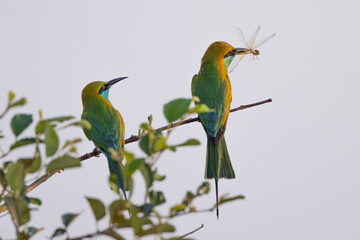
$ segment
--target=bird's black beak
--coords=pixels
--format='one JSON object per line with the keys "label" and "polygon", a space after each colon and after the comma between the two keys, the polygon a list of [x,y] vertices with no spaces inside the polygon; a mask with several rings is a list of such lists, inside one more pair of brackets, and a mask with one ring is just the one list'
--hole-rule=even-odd
{"label": "bird's black beak", "polygon": [[108,81],[108,83],[104,85],[106,89],[108,89],[113,85],[119,82],[124,79],[129,78],[127,77],[121,77]]}
{"label": "bird's black beak", "polygon": [[247,54],[251,53],[251,50],[250,49],[242,48],[236,48],[235,56],[236,55],[240,55]]}

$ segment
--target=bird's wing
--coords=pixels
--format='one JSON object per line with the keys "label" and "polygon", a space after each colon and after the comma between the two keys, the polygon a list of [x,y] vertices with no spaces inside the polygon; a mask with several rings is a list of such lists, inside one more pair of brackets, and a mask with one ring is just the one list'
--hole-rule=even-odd
{"label": "bird's wing", "polygon": [[192,96],[196,96],[194,93],[194,86],[197,79],[197,76],[199,75],[195,74],[192,79],[191,86],[191,88]]}
{"label": "bird's wing", "polygon": [[117,151],[119,147],[123,138],[121,121],[118,112],[111,106],[106,105],[105,106],[99,106],[99,104],[95,102],[91,102],[92,106],[88,106],[88,110],[84,111],[83,118],[91,123],[91,129],[86,132],[85,133],[88,138],[93,141],[96,146],[104,150],[106,150],[111,147]]}
{"label": "bird's wing", "polygon": [[192,84],[192,94],[200,99],[200,103],[206,104],[209,108],[215,110],[212,112],[199,114],[200,120],[205,130],[210,137],[216,139],[221,139],[224,133],[226,126],[227,119],[230,107],[231,97],[231,88],[229,85],[223,84],[227,81],[219,81],[215,80],[213,81],[204,78],[210,78],[210,76],[201,75],[205,77],[196,77],[194,76]]}
{"label": "bird's wing", "polygon": [[125,136],[125,125],[122,117],[120,113],[116,110],[117,114],[119,118],[119,124],[120,122],[119,131],[120,129],[119,134],[119,139],[120,143],[118,149],[119,154],[120,152],[121,158],[123,158],[124,152]]}

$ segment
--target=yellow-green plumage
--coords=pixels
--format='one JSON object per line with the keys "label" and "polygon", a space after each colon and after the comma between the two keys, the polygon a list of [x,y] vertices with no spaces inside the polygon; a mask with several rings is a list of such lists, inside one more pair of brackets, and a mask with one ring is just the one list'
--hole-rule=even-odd
{"label": "yellow-green plumage", "polygon": [[[122,165],[121,160],[123,159],[124,151],[124,138],[125,132],[123,119],[120,114],[112,105],[108,99],[109,88],[115,83],[125,78],[119,78],[108,82],[102,82],[98,81],[90,83],[83,89],[82,94],[83,109],[82,118],[91,123],[91,129],[83,129],[86,137],[94,143],[96,147],[100,149],[107,156],[110,173],[115,175],[118,186],[123,192],[126,199],[125,182],[122,172]],[[113,150],[117,152],[117,158],[112,155]]]}
{"label": "yellow-green plumage", "polygon": [[[214,110],[213,112],[203,113],[199,114],[200,120],[207,135],[207,150],[206,163],[205,178],[215,178],[216,198],[218,202],[218,178],[236,178],[231,164],[224,137],[226,126],[230,109],[230,105],[232,98],[232,93],[230,80],[228,74],[228,68],[235,55],[240,53],[243,49],[237,49],[225,42],[216,42],[211,44],[203,56],[199,73],[192,78],[192,95],[198,97],[201,101],[195,104],[205,104],[210,108]],[[218,217],[218,208],[217,215]]]}

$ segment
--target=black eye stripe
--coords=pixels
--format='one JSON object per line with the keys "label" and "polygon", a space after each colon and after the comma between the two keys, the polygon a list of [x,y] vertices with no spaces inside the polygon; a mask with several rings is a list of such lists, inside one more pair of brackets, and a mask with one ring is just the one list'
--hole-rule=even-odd
{"label": "black eye stripe", "polygon": [[227,56],[231,56],[235,54],[236,50],[232,50],[230,51],[226,54],[225,54],[224,58],[229,57]]}
{"label": "black eye stripe", "polygon": [[104,84],[99,90],[98,94],[101,94],[105,89],[106,91],[106,87]]}

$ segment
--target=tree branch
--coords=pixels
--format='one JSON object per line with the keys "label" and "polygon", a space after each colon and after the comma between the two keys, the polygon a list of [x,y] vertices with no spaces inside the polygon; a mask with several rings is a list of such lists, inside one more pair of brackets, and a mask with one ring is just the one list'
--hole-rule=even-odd
{"label": "tree branch", "polygon": [[109,227],[109,228],[102,231],[98,231],[90,234],[85,234],[85,235],[74,238],[68,238],[65,240],[77,240],[85,238],[90,238],[97,237],[102,235],[113,236],[113,237],[116,236],[116,239],[125,239],[119,235],[112,227]]}
{"label": "tree branch", "polygon": [[[176,127],[194,122],[198,122],[200,121],[198,117],[194,117],[196,118],[190,118],[179,122],[171,123],[165,126],[155,129],[155,131],[162,131],[170,129]],[[242,105],[238,107],[234,108],[230,110],[231,113],[237,111],[242,110],[253,107],[268,103],[272,102],[272,100],[270,97],[269,99],[254,103],[245,105]],[[140,140],[138,136],[130,135],[132,136],[125,140],[125,144],[131,143],[136,141]]]}
{"label": "tree branch", "polygon": [[201,225],[201,226],[190,232],[181,236],[180,237],[180,238],[184,238],[194,233],[204,227],[204,224]]}
{"label": "tree branch", "polygon": [[[27,194],[33,190],[35,188],[47,180],[55,174],[61,171],[53,171],[51,172],[45,173],[45,174],[26,187],[25,194]],[[157,131],[162,131],[166,130],[194,122],[199,122],[199,117],[194,117],[196,118],[190,118],[179,122],[171,123],[165,126],[155,129]],[[254,103],[240,106],[232,109],[230,111],[231,113],[237,111],[242,110],[253,107],[272,102],[272,101],[271,97],[269,99]],[[101,152],[96,149],[95,148],[92,152],[88,153],[85,154],[79,157],[80,161],[83,161],[90,158],[95,156],[99,156]],[[130,137],[125,140],[125,144],[135,142],[140,140],[139,136],[131,135]],[[2,205],[1,207],[0,205],[0,213],[7,210],[6,206]]]}
{"label": "tree branch", "polygon": [[[174,213],[173,215],[161,216],[159,217],[166,219],[171,219],[179,216],[183,216],[185,215],[198,213],[211,212],[215,210],[217,205],[215,204],[214,206],[206,209],[204,209],[193,211],[187,210],[189,211],[182,211]],[[152,215],[150,216],[155,216],[153,215]]]}
{"label": "tree branch", "polygon": [[[25,191],[23,192],[26,194],[27,194],[39,185],[47,180],[51,177],[58,172],[60,173],[60,171],[51,171],[53,172],[48,172],[46,173],[42,176],[34,181],[34,182],[27,186]],[[81,161],[88,159],[94,156],[98,156],[101,152],[97,149],[95,148],[91,153],[87,153],[78,158]]]}
{"label": "tree branch", "polygon": [[5,111],[0,114],[0,119],[2,119],[9,110],[9,107],[8,107],[4,110]]}

